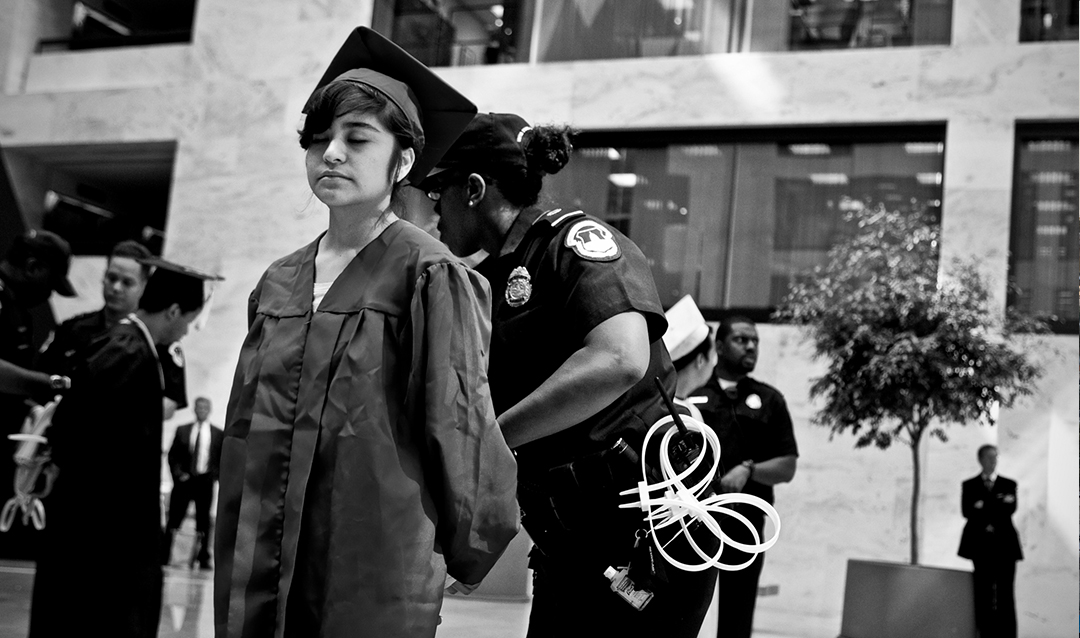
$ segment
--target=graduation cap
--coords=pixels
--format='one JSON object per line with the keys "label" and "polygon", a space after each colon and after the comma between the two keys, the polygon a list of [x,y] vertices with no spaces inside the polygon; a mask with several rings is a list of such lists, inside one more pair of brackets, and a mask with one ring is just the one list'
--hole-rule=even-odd
{"label": "graduation cap", "polygon": [[668,324],[668,328],[663,337],[663,341],[669,352],[672,361],[677,361],[689,354],[703,342],[708,336],[710,331],[709,327],[693,299],[690,295],[685,295],[668,310],[665,314]]}
{"label": "graduation cap", "polygon": [[352,82],[365,85],[382,93],[403,111],[416,128],[424,132],[425,144],[423,151],[417,157],[408,177],[409,182],[415,184],[424,178],[472,120],[477,110],[476,106],[403,49],[380,34],[366,27],[357,27],[349,36],[337,53],[316,86],[316,90],[334,81]]}
{"label": "graduation cap", "polygon": [[188,312],[197,309],[201,309],[200,315],[193,321],[193,327],[197,329],[205,324],[212,295],[213,282],[222,281],[223,277],[203,272],[193,268],[155,257],[138,260],[153,269],[140,302],[140,307],[152,311],[159,310],[175,303]]}

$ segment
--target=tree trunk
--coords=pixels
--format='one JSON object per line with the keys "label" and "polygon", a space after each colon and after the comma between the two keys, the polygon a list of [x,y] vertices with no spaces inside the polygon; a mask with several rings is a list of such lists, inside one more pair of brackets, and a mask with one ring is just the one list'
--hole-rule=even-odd
{"label": "tree trunk", "polygon": [[913,479],[910,512],[910,563],[916,566],[919,562],[919,536],[918,532],[919,508],[921,485],[921,470],[919,450],[920,446],[922,429],[915,425],[911,430],[912,434],[910,446],[912,452],[913,474]]}

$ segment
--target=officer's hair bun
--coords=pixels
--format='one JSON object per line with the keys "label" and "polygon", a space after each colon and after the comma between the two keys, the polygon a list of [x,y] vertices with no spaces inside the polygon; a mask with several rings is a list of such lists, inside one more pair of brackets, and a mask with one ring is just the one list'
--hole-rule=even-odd
{"label": "officer's hair bun", "polygon": [[573,149],[571,138],[575,131],[566,126],[558,126],[545,125],[535,127],[526,133],[524,150],[530,171],[537,171],[543,174],[556,174],[568,163]]}

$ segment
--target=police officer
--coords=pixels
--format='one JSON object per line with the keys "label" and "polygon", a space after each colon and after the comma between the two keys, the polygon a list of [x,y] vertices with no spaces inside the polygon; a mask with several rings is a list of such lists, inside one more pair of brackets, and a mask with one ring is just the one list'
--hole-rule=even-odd
{"label": "police officer", "polygon": [[[64,296],[74,296],[75,292],[67,277],[70,260],[69,244],[60,237],[48,231],[31,230],[16,237],[0,266],[0,451],[0,502],[6,502],[13,494],[12,482],[15,466],[11,456],[13,447],[5,437],[20,430],[28,409],[26,398],[44,401],[71,386],[67,376],[46,374],[33,369],[39,339],[35,339],[31,311],[46,302],[53,291]],[[0,534],[0,558],[29,559],[33,557],[33,533],[17,524],[7,534]]]}
{"label": "police officer", "polygon": [[[566,128],[531,127],[516,114],[479,114],[441,160],[436,171],[419,185],[436,203],[441,239],[460,257],[484,250],[489,255],[477,268],[492,284],[492,341],[488,374],[496,413],[508,444],[517,453],[522,523],[535,543],[529,564],[534,570],[533,600],[528,636],[695,636],[712,592],[715,572],[689,573],[648,563],[640,509],[618,509],[620,490],[634,487],[641,477],[635,458],[648,427],[667,413],[653,379],[660,378],[668,392],[674,391],[675,374],[661,339],[667,325],[646,259],[634,243],[601,220],[574,209],[535,208],[544,175],[560,171],[572,150]],[[605,569],[627,567],[635,589],[653,592],[652,599],[640,612],[613,592]],[[679,550],[679,540],[667,549]]]}
{"label": "police officer", "polygon": [[[774,499],[773,486],[791,481],[796,473],[798,452],[792,420],[783,395],[775,388],[749,376],[757,364],[759,337],[754,322],[744,316],[727,316],[718,323],[715,339],[717,358],[713,376],[694,394],[704,400],[698,406],[706,423],[716,431],[721,445],[721,462],[726,471],[719,480],[719,490],[726,493],[746,493],[763,499],[772,504]],[[748,568],[738,571],[722,571],[718,580],[722,609],[717,636],[721,638],[750,638],[759,580],[765,555],[760,553]],[[742,543],[755,543],[746,526],[727,516],[720,522],[730,537]],[[762,539],[765,521],[763,510],[739,506],[738,511],[748,518]],[[735,565],[749,557],[735,549],[729,561]]]}
{"label": "police officer", "polygon": [[[133,240],[125,240],[114,246],[108,258],[102,282],[103,307],[98,310],[74,316],[61,324],[55,331],[51,339],[42,347],[40,368],[45,371],[69,376],[105,343],[111,330],[125,318],[136,311],[152,269],[148,263],[152,256],[148,248]],[[164,417],[169,419],[176,410],[187,406],[183,354],[178,343],[156,346],[165,382]]]}

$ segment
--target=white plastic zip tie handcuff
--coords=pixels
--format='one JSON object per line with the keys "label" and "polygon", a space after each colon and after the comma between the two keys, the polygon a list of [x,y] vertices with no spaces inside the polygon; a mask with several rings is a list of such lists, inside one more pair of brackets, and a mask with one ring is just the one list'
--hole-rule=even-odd
{"label": "white plastic zip tie handcuff", "polygon": [[[654,435],[666,429],[660,441],[660,462],[663,481],[651,484],[644,480],[640,481],[637,488],[623,491],[620,496],[637,495],[637,502],[620,504],[620,508],[640,507],[646,514],[653,543],[668,563],[684,571],[697,572],[715,567],[725,571],[739,571],[751,565],[758,555],[771,548],[777,541],[781,526],[779,515],[775,508],[759,497],[741,493],[715,494],[702,499],[702,495],[713,482],[719,468],[721,450],[718,436],[710,427],[692,417],[680,416],[688,432],[700,433],[705,444],[693,462],[682,473],[677,473],[672,463],[669,452],[673,438],[679,434],[679,429],[672,426],[674,419],[669,415],[655,422],[645,437],[640,455],[642,476],[647,478],[646,451]],[[773,523],[773,533],[768,539],[762,540],[752,522],[730,506],[737,504],[747,504],[761,509]],[[680,535],[684,535],[696,554],[702,559],[702,563],[690,564],[679,561],[666,552],[665,546]],[[724,533],[717,519],[718,515],[728,516],[746,526],[755,541],[751,544],[739,543]],[[688,529],[695,520],[700,522],[721,541],[715,553],[711,555],[702,549]],[[704,460],[706,447],[712,451],[713,465],[696,484],[688,486],[684,483],[697,470]],[[726,546],[751,554],[750,559],[738,564],[724,563],[721,559]],[[655,531],[677,524],[680,528],[673,537],[662,545]]]}
{"label": "white plastic zip tie handcuff", "polygon": [[[38,453],[39,446],[48,442],[43,432],[51,425],[52,417],[61,400],[61,396],[57,396],[44,406],[34,406],[25,419],[20,433],[11,434],[6,438],[19,442],[14,458],[16,468],[14,480],[14,494],[0,510],[0,532],[7,532],[12,526],[18,512],[22,511],[22,521],[24,525],[32,525],[38,530],[44,529],[46,522],[44,506],[39,497],[32,492],[47,460]],[[46,494],[51,487],[51,480],[47,480]]]}

